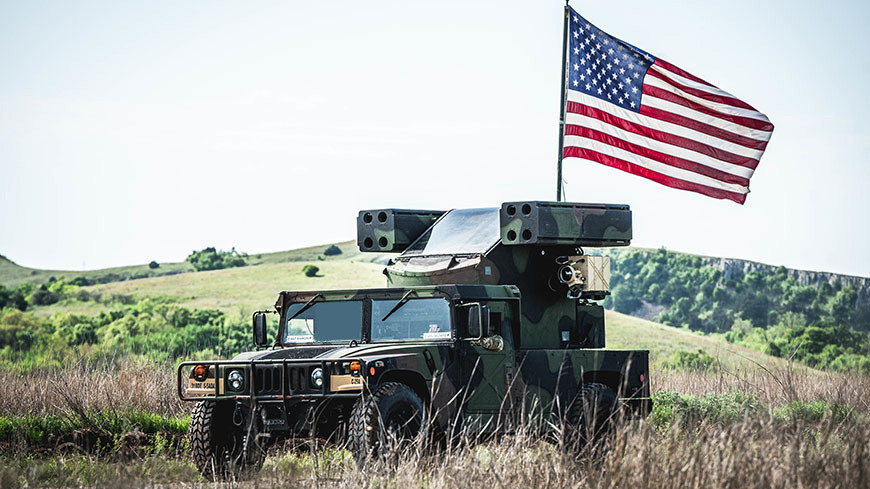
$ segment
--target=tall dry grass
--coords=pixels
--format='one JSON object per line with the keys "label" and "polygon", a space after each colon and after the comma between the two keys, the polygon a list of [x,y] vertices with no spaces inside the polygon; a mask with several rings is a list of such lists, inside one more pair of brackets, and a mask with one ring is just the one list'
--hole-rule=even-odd
{"label": "tall dry grass", "polygon": [[[82,362],[65,369],[36,369],[28,372],[0,371],[0,415],[47,414],[64,414],[71,398],[88,409],[99,410],[113,409],[144,411],[167,416],[178,416],[187,413],[193,404],[181,402],[176,393],[175,365],[159,365],[133,359],[122,359],[117,361],[94,363]],[[870,413],[870,377],[850,374],[826,373],[805,369],[758,369],[753,370],[708,372],[678,371],[651,372],[652,392],[668,391],[694,395],[740,391],[757,396],[764,405],[779,406],[796,400],[805,402],[819,400],[851,407],[859,411]]]}
{"label": "tall dry grass", "polygon": [[[526,432],[481,443],[467,443],[431,455],[412,450],[398,457],[399,463],[379,463],[360,471],[344,450],[274,453],[254,480],[242,483],[240,487],[351,487],[358,489],[393,487],[457,488],[672,487],[723,488],[811,487],[870,488],[870,422],[867,417],[870,378],[817,372],[761,369],[738,373],[658,372],[653,374],[653,389],[700,395],[738,391],[757,396],[761,402],[774,408],[796,400],[836,403],[854,408],[859,413],[848,419],[827,418],[812,422],[798,419],[785,423],[761,414],[725,424],[701,421],[688,427],[675,423],[666,432],[643,420],[619,424],[603,450],[581,456]],[[38,414],[47,415],[68,413],[70,400],[90,410],[143,410],[169,416],[183,415],[191,406],[176,400],[175,368],[125,360],[109,364],[82,364],[61,371],[0,372],[0,415]],[[7,487],[69,486],[112,487],[187,487],[210,484],[198,478],[186,460],[169,457],[148,457],[119,463],[108,459],[61,456],[44,461],[7,455],[0,465],[0,485]]]}
{"label": "tall dry grass", "polygon": [[176,391],[175,367],[171,365],[156,365],[149,362],[126,358],[117,361],[103,362],[81,362],[64,369],[45,368],[31,370],[27,372],[0,370],[0,415],[62,415],[67,413],[72,405],[90,411],[144,411],[165,416],[178,416],[186,413],[191,407],[179,400]]}

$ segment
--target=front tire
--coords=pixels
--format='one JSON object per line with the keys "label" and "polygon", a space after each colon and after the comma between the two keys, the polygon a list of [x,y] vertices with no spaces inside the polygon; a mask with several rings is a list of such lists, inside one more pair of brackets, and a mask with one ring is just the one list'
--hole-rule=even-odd
{"label": "front tire", "polygon": [[409,386],[396,382],[388,382],[379,386],[374,393],[362,397],[354,404],[349,422],[349,442],[351,451],[355,459],[360,465],[364,465],[370,460],[381,458],[389,450],[395,448],[403,449],[428,432],[428,415],[422,400]]}
{"label": "front tire", "polygon": [[252,438],[249,442],[249,436],[244,427],[248,425],[244,421],[238,427],[233,419],[235,412],[235,404],[230,402],[199,401],[191,412],[188,434],[193,463],[205,479],[215,481],[237,481],[247,474],[259,470],[265,458],[265,452]]}
{"label": "front tire", "polygon": [[580,386],[574,401],[569,408],[568,417],[569,428],[568,433],[569,437],[568,441],[571,446],[580,450],[599,446],[609,432],[618,406],[618,400],[613,390],[604,384],[596,383],[587,383]]}

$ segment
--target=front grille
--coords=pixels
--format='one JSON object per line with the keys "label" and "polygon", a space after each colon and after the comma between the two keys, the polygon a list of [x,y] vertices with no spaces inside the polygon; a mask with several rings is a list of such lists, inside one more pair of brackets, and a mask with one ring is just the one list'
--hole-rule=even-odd
{"label": "front grille", "polygon": [[312,368],[309,366],[292,366],[288,368],[288,388],[291,394],[305,392],[309,390],[309,375],[308,371]]}
{"label": "front grille", "polygon": [[255,392],[258,395],[280,395],[282,382],[281,366],[255,366],[253,372]]}

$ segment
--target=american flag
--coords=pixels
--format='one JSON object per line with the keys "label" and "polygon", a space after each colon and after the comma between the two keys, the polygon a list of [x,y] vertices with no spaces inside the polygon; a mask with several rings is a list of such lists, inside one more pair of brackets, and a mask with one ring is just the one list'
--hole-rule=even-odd
{"label": "american flag", "polygon": [[743,204],[749,191],[749,183],[772,134],[773,126],[766,116],[734,96],[671,64],[621,40],[606,34],[569,8],[567,75],[563,157],[577,157],[593,161],[653,180],[661,184]]}

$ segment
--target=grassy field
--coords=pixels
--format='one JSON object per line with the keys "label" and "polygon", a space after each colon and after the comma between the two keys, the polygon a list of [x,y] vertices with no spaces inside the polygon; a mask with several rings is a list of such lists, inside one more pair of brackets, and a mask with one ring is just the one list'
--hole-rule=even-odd
{"label": "grassy field", "polygon": [[[428,488],[515,487],[545,488],[554,487],[870,487],[870,378],[790,367],[785,361],[730,344],[718,339],[608,311],[606,336],[609,348],[651,350],[655,410],[648,419],[618,425],[605,450],[579,457],[557,444],[527,432],[480,443],[468,439],[440,454],[406,453],[401,464],[384,463],[361,472],[342,447],[321,447],[311,440],[301,440],[295,449],[271,451],[261,472],[238,487],[424,487]],[[0,487],[212,487],[211,481],[203,480],[191,464],[184,436],[191,405],[177,400],[173,364],[155,364],[134,357],[90,363],[86,361],[60,369],[0,370]],[[196,273],[181,264],[162,264],[160,269],[184,272],[170,275],[133,278],[143,267],[129,267],[80,273],[31,270],[0,260],[0,283],[14,284],[22,280],[66,276],[99,277],[111,272],[126,279],[83,288],[101,296],[170,297],[179,304],[193,308],[213,308],[247,319],[253,309],[271,307],[278,291],[384,286],[383,256],[361,255],[351,243],[340,243],[342,255],[323,258],[324,246],[248,257],[250,266]],[[659,369],[661,362],[677,352],[700,349],[718,359],[715,371],[675,371]],[[32,309],[41,316],[70,311],[93,314],[119,305],[115,303],[67,299],[54,305]],[[320,267],[317,277],[306,277],[300,270],[308,263]]]}
{"label": "grassy field", "polygon": [[[870,457],[870,422],[869,418],[870,378],[858,376],[798,373],[779,369],[753,375],[691,372],[662,372],[653,377],[655,408],[650,418],[618,424],[603,451],[577,455],[560,444],[525,431],[493,440],[463,439],[446,451],[428,454],[411,449],[400,458],[401,463],[380,463],[361,472],[343,447],[326,447],[313,440],[296,440],[291,446],[272,449],[262,471],[239,487],[341,487],[364,488],[402,487],[449,488],[496,487],[695,487],[728,488],[805,487],[867,487],[866,472]],[[193,468],[184,438],[190,406],[175,397],[173,369],[169,366],[123,362],[107,365],[80,365],[66,370],[24,373],[0,372],[0,487],[211,487]],[[783,381],[794,389],[781,389]]]}

